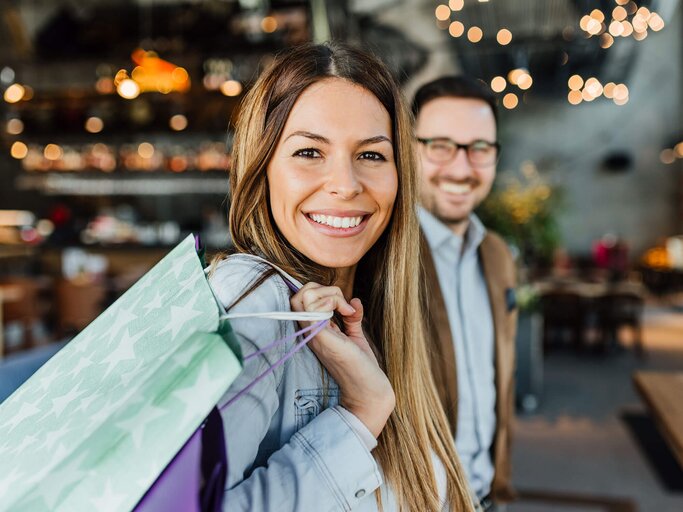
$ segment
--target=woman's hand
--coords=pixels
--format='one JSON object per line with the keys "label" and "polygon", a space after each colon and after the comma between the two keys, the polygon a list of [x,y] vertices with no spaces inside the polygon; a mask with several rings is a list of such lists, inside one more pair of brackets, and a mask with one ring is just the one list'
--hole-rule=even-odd
{"label": "woman's hand", "polygon": [[334,286],[324,286],[314,283],[307,283],[290,300],[292,310],[309,312],[336,311],[342,316],[345,333],[332,321],[314,338],[310,341],[308,345],[341,388],[341,405],[358,417],[377,439],[395,406],[395,396],[391,385],[386,375],[380,368],[376,358],[362,330],[363,308],[360,300],[355,298],[347,302],[339,288]]}

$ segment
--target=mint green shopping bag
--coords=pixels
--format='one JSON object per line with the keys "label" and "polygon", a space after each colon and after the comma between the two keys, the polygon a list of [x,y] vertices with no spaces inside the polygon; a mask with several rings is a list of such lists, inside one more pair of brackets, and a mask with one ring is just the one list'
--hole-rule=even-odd
{"label": "mint green shopping bag", "polygon": [[242,369],[240,361],[231,348],[230,336],[219,322],[220,308],[207,282],[191,236],[184,240],[115,303],[47,363],[0,406],[0,511],[110,511],[132,510],[158,476],[202,422]]}

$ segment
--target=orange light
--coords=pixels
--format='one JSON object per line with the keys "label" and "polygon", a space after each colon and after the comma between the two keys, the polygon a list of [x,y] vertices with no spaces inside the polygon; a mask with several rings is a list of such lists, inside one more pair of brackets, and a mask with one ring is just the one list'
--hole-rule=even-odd
{"label": "orange light", "polygon": [[43,152],[45,158],[52,161],[59,160],[63,155],[63,150],[59,145],[50,143],[46,145]]}
{"label": "orange light", "polygon": [[122,97],[126,99],[133,99],[137,97],[140,93],[140,87],[137,82],[131,79],[127,78],[120,82],[117,88],[117,93]]}
{"label": "orange light", "polygon": [[22,159],[26,157],[28,153],[28,148],[26,144],[20,141],[17,141],[12,144],[10,151],[11,156],[16,159]]}
{"label": "orange light", "polygon": [[513,93],[508,93],[504,96],[503,101],[503,105],[508,109],[513,109],[518,105],[519,101],[517,96]]}
{"label": "orange light", "polygon": [[620,21],[621,21],[625,20],[627,16],[627,12],[625,8],[624,7],[619,5],[613,9],[612,16],[615,20]]}
{"label": "orange light", "polygon": [[181,131],[185,129],[188,125],[188,121],[186,116],[181,114],[176,114],[171,117],[169,121],[169,126],[175,131]]}
{"label": "orange light", "polygon": [[8,103],[16,103],[22,100],[24,96],[25,92],[25,88],[21,85],[16,82],[8,87],[5,91],[3,96],[5,101]]}
{"label": "orange light", "polygon": [[500,30],[499,30],[497,34],[497,40],[499,44],[504,46],[509,44],[512,40],[512,34],[510,30],[504,28]]}
{"label": "orange light", "polygon": [[272,33],[276,31],[278,27],[277,19],[272,16],[267,16],[262,19],[261,24],[261,29],[266,33]]}
{"label": "orange light", "polygon": [[443,4],[436,7],[435,12],[436,19],[440,21],[445,21],[449,19],[451,11],[449,7],[450,6],[444,5]]}
{"label": "orange light", "polygon": [[516,68],[518,69],[511,70],[508,74],[508,81],[512,84],[517,85],[518,81],[523,74],[527,74],[529,72],[525,69],[521,68]]}
{"label": "orange light", "polygon": [[572,90],[580,90],[584,83],[584,82],[581,76],[577,75],[574,75],[569,78],[568,83],[568,87]]}
{"label": "orange light", "polygon": [[465,29],[464,24],[457,20],[450,23],[449,28],[449,34],[453,37],[459,37],[463,34]]}
{"label": "orange light", "polygon": [[633,34],[634,31],[633,26],[629,21],[622,21],[623,31],[621,35],[623,37],[628,37]]}
{"label": "orange light", "polygon": [[482,29],[476,26],[472,26],[467,32],[467,36],[469,41],[473,43],[476,43],[480,41],[483,37],[483,33]]}
{"label": "orange light", "polygon": [[683,158],[683,142],[680,142],[674,146],[674,151],[676,155],[677,158]]}
{"label": "orange light", "polygon": [[648,20],[648,25],[653,31],[657,32],[663,29],[665,25],[664,21],[658,13],[652,13]]}
{"label": "orange light", "polygon": [[527,90],[532,86],[533,82],[533,80],[530,74],[525,72],[520,75],[517,80],[517,84],[519,88],[523,90]]}
{"label": "orange light", "polygon": [[142,142],[144,143],[139,144],[137,152],[140,157],[145,159],[149,159],[154,155],[155,149],[152,144],[147,142]]}
{"label": "orange light", "polygon": [[605,18],[604,13],[598,9],[594,9],[590,14],[590,17],[596,20],[600,23],[604,22]]}
{"label": "orange light", "polygon": [[243,88],[241,82],[234,80],[228,80],[223,82],[220,87],[220,91],[226,96],[232,97],[237,96],[241,93]]}
{"label": "orange light", "polygon": [[449,6],[452,11],[456,12],[462,10],[464,6],[464,0],[449,0]]}
{"label": "orange light", "polygon": [[615,20],[610,23],[609,28],[609,33],[613,36],[617,37],[621,35],[623,33],[624,29],[624,28],[621,22]]}
{"label": "orange light", "polygon": [[579,104],[583,101],[582,94],[580,91],[576,90],[571,90],[568,94],[568,99],[569,103],[573,105],[577,105]]}
{"label": "orange light", "polygon": [[98,133],[102,131],[104,126],[103,120],[98,117],[94,116],[88,118],[85,123],[85,129],[90,133]]}
{"label": "orange light", "polygon": [[629,94],[628,87],[624,84],[619,84],[614,87],[613,92],[613,99],[616,101],[622,101],[628,98]]}
{"label": "orange light", "polygon": [[612,82],[609,82],[604,86],[603,91],[604,96],[609,99],[612,99],[614,94],[614,90],[616,86],[616,84]]}
{"label": "orange light", "polygon": [[500,76],[497,76],[492,79],[491,83],[491,87],[493,91],[498,93],[502,92],[505,88],[507,84],[507,83],[504,77]]}

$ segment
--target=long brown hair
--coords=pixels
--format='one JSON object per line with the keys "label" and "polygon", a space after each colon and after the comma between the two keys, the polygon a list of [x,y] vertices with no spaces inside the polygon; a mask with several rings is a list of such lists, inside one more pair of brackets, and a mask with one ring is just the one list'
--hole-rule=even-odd
{"label": "long brown hair", "polygon": [[377,347],[383,367],[394,389],[396,406],[381,435],[374,453],[398,499],[400,510],[439,510],[440,504],[432,461],[432,452],[440,459],[446,471],[449,504],[454,511],[472,511],[472,501],[455,450],[452,436],[432,379],[419,300],[419,234],[416,214],[417,184],[412,143],[411,119],[397,85],[384,65],[373,56],[345,44],[329,43],[321,45],[308,44],[293,48],[277,57],[272,65],[260,76],[243,101],[235,132],[230,179],[231,205],[229,216],[230,232],[237,251],[261,254],[303,282],[313,281],[329,285],[335,282],[335,270],[320,266],[297,251],[278,230],[270,210],[266,169],[293,106],[303,91],[313,83],[332,77],[342,78],[363,87],[374,95],[386,109],[392,122],[392,131],[399,186],[391,220],[384,233],[358,264],[353,295],[360,298],[365,306],[368,334]]}

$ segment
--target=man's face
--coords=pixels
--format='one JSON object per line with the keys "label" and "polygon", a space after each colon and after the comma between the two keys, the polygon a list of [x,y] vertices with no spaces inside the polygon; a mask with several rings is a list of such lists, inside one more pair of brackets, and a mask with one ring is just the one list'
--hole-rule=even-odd
{"label": "man's face", "polygon": [[[467,152],[463,149],[458,149],[451,161],[437,162],[427,157],[427,146],[422,143],[417,143],[421,170],[421,195],[422,205],[436,217],[460,234],[467,228],[469,214],[489,195],[495,176],[495,159],[491,164],[474,166],[469,162]],[[460,144],[470,144],[476,141],[496,142],[496,121],[490,106],[481,99],[442,97],[427,102],[421,109],[416,120],[416,134],[418,138],[427,139],[441,138],[448,139]]]}

